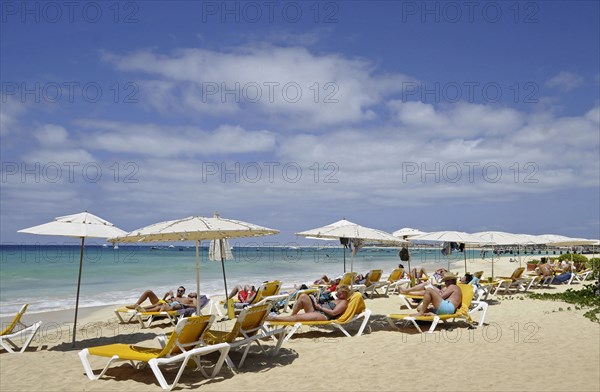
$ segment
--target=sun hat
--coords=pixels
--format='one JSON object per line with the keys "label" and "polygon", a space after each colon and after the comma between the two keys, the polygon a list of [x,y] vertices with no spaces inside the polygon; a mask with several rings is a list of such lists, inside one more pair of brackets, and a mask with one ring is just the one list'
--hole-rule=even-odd
{"label": "sun hat", "polygon": [[443,282],[447,281],[448,280],[457,280],[458,278],[458,276],[453,274],[449,272],[445,272],[442,277],[441,280]]}

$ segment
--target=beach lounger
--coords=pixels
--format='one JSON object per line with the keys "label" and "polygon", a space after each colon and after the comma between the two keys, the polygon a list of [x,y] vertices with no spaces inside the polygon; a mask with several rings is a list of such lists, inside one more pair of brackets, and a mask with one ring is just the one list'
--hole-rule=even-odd
{"label": "beach lounger", "polygon": [[310,321],[294,322],[272,321],[268,321],[264,324],[270,327],[291,327],[290,331],[286,336],[284,340],[286,341],[290,339],[299,328],[303,326],[313,326],[317,327],[322,326],[332,326],[342,331],[347,337],[352,337],[344,327],[363,317],[363,320],[356,335],[354,336],[361,336],[368,323],[371,314],[370,310],[366,308],[362,294],[358,292],[354,292],[350,297],[348,306],[345,312],[336,319],[325,321]]}
{"label": "beach lounger", "polygon": [[[113,363],[120,361],[129,361],[135,369],[135,360],[143,365],[148,364],[163,390],[171,390],[175,387],[187,365],[190,359],[194,360],[199,371],[207,378],[212,378],[218,374],[229,351],[229,345],[225,343],[215,345],[199,347],[202,342],[202,337],[214,320],[214,316],[195,316],[180,320],[163,348],[154,348],[123,344],[116,344],[87,348],[79,352],[79,356],[89,380],[96,380],[102,377]],[[210,376],[206,372],[200,365],[199,357],[214,352],[220,352],[219,357]],[[181,363],[174,381],[170,385],[166,380],[159,366]],[[106,357],[110,359],[98,375],[95,374],[89,361],[90,356]]]}
{"label": "beach lounger", "polygon": [[235,313],[240,313],[242,309],[251,306],[261,305],[266,303],[270,303],[286,299],[289,296],[286,294],[279,294],[281,287],[281,282],[277,280],[274,281],[264,282],[258,289],[256,294],[250,303],[243,304],[238,302],[233,304],[237,305],[235,308]]}
{"label": "beach lounger", "polygon": [[573,273],[573,275],[574,279],[581,283],[582,282],[588,279],[588,278],[591,274],[593,271],[592,267],[588,269],[585,269],[578,272]]}
{"label": "beach lounger", "polygon": [[[370,270],[365,281],[364,295],[371,299],[378,288],[385,286],[388,283],[381,281],[381,279],[383,272],[381,269],[374,269]],[[368,294],[370,290],[370,295]]]}
{"label": "beach lounger", "polygon": [[[196,313],[195,308],[187,307],[179,310],[155,312],[139,311],[136,309],[130,309],[125,307],[121,307],[113,310],[120,323],[125,324],[129,323],[135,320],[140,323],[141,328],[149,328],[156,319],[156,318],[165,317],[174,327],[179,319],[183,317],[188,317]],[[204,294],[205,300],[200,303],[202,309],[209,305],[209,314],[211,314],[214,309],[221,318],[222,317],[222,313],[210,298],[210,297]]]}
{"label": "beach lounger", "polygon": [[[264,327],[265,320],[269,314],[271,304],[267,304],[257,305],[246,308],[239,314],[234,325],[230,331],[221,331],[212,329],[206,332],[203,339],[206,344],[211,344],[228,343],[232,348],[244,348],[242,357],[237,367],[241,369],[253,342],[267,355],[267,350],[261,345],[260,340],[278,336],[276,339],[276,345],[272,349],[270,354],[275,355],[279,352],[285,333],[285,328],[274,329],[270,330]],[[227,365],[232,369],[236,367],[228,354],[226,361]]]}
{"label": "beach lounger", "polygon": [[500,290],[503,289],[505,293],[509,293],[511,288],[515,288],[517,292],[521,289],[525,289],[524,285],[528,280],[520,278],[525,270],[525,267],[518,267],[513,273],[510,277],[498,277],[497,279],[498,285],[493,295],[497,295]]}
{"label": "beach lounger", "polygon": [[[8,325],[3,330],[0,335],[0,346],[10,353],[23,353],[28,347],[42,324],[41,320],[28,327],[20,320],[27,309],[28,304],[24,304]],[[19,351],[19,344],[21,348]]]}
{"label": "beach lounger", "polygon": [[403,279],[404,272],[404,268],[395,268],[392,272],[388,278],[385,285],[381,287],[386,287],[385,295],[392,294],[399,292],[400,286],[410,283],[410,279]]}
{"label": "beach lounger", "polygon": [[142,328],[149,328],[156,318],[165,317],[174,327],[181,314],[178,310],[168,311],[152,312],[140,311],[124,307],[120,308],[114,309],[115,314],[121,323],[127,324],[135,320],[139,322]]}
{"label": "beach lounger", "polygon": [[[393,328],[397,328],[395,324],[396,321],[410,321],[416,328],[419,332],[423,333],[422,329],[418,326],[417,321],[424,321],[432,323],[427,333],[433,333],[440,320],[441,321],[453,320],[458,318],[466,320],[469,325],[474,325],[471,315],[478,311],[482,311],[482,314],[477,324],[479,326],[483,325],[486,316],[488,304],[482,301],[481,302],[473,301],[474,291],[473,285],[469,284],[465,284],[457,283],[462,293],[462,300],[461,305],[454,314],[446,315],[412,316],[405,314],[391,314],[387,315],[388,322]],[[469,309],[472,305],[476,305],[471,309]]]}

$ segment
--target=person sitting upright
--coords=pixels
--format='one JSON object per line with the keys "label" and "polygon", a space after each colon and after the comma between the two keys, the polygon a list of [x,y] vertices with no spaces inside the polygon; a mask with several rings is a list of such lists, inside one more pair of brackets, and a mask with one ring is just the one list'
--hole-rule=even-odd
{"label": "person sitting upright", "polygon": [[233,299],[237,294],[237,298],[239,303],[234,304],[236,307],[243,306],[250,304],[254,299],[257,293],[255,286],[251,285],[236,285],[229,294],[228,299]]}
{"label": "person sitting upright", "polygon": [[[414,316],[418,316],[431,315],[435,314],[440,315],[453,314],[460,306],[462,302],[462,292],[456,284],[457,282],[457,277],[449,272],[444,274],[441,280],[447,286],[441,291],[434,287],[427,287],[422,301],[417,308],[418,313],[414,314]],[[428,307],[432,305],[431,309]]]}

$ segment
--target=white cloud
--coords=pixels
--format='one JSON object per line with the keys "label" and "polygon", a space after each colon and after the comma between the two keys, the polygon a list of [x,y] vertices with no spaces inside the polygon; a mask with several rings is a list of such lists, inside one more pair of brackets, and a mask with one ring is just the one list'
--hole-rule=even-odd
{"label": "white cloud", "polygon": [[52,124],[45,124],[34,131],[34,135],[38,142],[43,145],[56,147],[57,146],[62,146],[64,147],[67,142],[68,144],[68,132],[64,127]]}
{"label": "white cloud", "polygon": [[580,76],[574,73],[566,71],[562,71],[550,79],[545,83],[547,87],[560,89],[560,91],[567,92],[572,90],[582,85],[583,83],[583,78]]}
{"label": "white cloud", "polygon": [[351,59],[338,54],[315,54],[302,47],[280,47],[261,45],[235,48],[225,53],[202,49],[179,49],[168,55],[142,51],[123,56],[104,54],[104,59],[112,63],[121,71],[146,73],[159,80],[139,81],[145,102],[162,112],[173,111],[177,113],[199,113],[213,115],[236,112],[255,117],[265,114],[287,128],[312,127],[356,122],[372,119],[374,115],[372,108],[381,103],[385,97],[401,90],[403,82],[415,80],[399,73],[377,74],[373,63],[363,59]]}
{"label": "white cloud", "polygon": [[213,155],[218,154],[234,154],[270,151],[274,149],[276,141],[274,133],[266,130],[248,131],[239,126],[223,125],[212,131],[206,131],[193,127],[170,127],[151,124],[139,124],[90,120],[80,120],[75,123],[86,131],[82,142],[87,148],[103,150],[120,153],[131,153],[143,156],[156,156],[161,157]]}
{"label": "white cloud", "polygon": [[19,124],[19,118],[26,112],[26,105],[15,98],[2,94],[0,97],[2,108],[0,111],[0,136],[6,136],[10,133],[14,133]]}

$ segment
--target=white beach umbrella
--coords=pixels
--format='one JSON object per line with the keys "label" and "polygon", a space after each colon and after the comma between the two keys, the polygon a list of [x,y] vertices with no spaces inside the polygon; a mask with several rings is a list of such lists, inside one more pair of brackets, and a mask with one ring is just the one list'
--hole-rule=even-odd
{"label": "white beach umbrella", "polygon": [[560,242],[565,241],[569,241],[570,237],[560,235],[552,234],[543,234],[545,235],[540,235],[536,236],[538,240],[539,241],[544,244],[548,244]]}
{"label": "white beach umbrella", "polygon": [[[415,242],[415,241],[434,242],[440,243],[441,242],[452,242],[468,244],[478,244],[482,242],[481,238],[465,232],[453,231],[439,231],[435,232],[432,232],[410,238],[410,241]],[[465,273],[467,272],[466,257],[466,251],[465,254]],[[450,268],[450,260],[451,259],[447,258],[448,266],[448,271]]]}
{"label": "white beach umbrella", "polygon": [[17,232],[30,234],[43,235],[74,237],[81,239],[81,245],[79,269],[77,285],[76,302],[74,320],[72,344],[74,347],[76,338],[76,330],[81,280],[83,261],[85,238],[108,238],[125,234],[126,232],[116,227],[111,223],[86,211],[81,213],[65,216],[57,217],[54,221],[40,225],[20,230]]}
{"label": "white beach umbrella", "polygon": [[[509,245],[517,245],[523,242],[523,239],[517,235],[510,233],[498,231],[487,231],[483,232],[472,233],[473,235],[481,238],[484,245],[492,245],[492,249],[493,248],[494,245],[504,246]],[[494,251],[492,250],[492,269],[491,273],[493,279],[494,277]]]}
{"label": "white beach umbrella", "polygon": [[406,239],[417,236],[427,234],[426,232],[423,232],[417,229],[411,228],[403,228],[401,229],[396,231],[392,233],[392,235],[403,239]]}
{"label": "white beach umbrella", "polygon": [[[343,219],[329,225],[301,232],[295,234],[304,237],[311,237],[329,239],[341,239],[362,240],[366,242],[385,244],[400,244],[406,242],[386,232],[376,229],[365,227]],[[353,273],[353,268],[355,249],[352,254],[351,269]]]}
{"label": "white beach umbrella", "polygon": [[[196,241],[196,266],[197,292],[200,296],[200,277],[199,244],[201,240],[216,240],[232,238],[253,237],[271,235],[279,233],[279,231],[245,222],[236,220],[222,218],[218,216],[212,218],[199,216],[192,216],[175,220],[156,223],[130,232],[125,235],[109,239],[112,242],[126,242],[130,243],[147,242],[178,241]],[[198,300],[198,315],[200,312],[200,304]]]}
{"label": "white beach umbrella", "polygon": [[586,239],[582,238],[563,238],[563,239],[556,241],[550,242],[546,245],[555,246],[570,246],[589,245],[593,245],[597,243],[597,241],[595,240]]}
{"label": "white beach umbrella", "polygon": [[[403,228],[392,233],[396,237],[406,240],[416,236],[427,234],[426,232],[423,232],[417,229],[411,228]],[[414,284],[414,278],[411,273],[410,256],[410,251],[408,254],[407,266],[408,264],[408,271],[410,278],[410,285],[413,286]]]}

